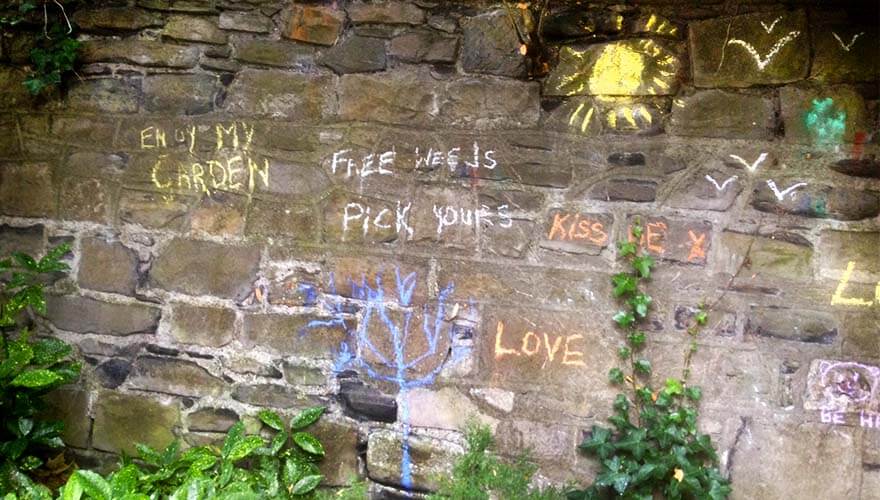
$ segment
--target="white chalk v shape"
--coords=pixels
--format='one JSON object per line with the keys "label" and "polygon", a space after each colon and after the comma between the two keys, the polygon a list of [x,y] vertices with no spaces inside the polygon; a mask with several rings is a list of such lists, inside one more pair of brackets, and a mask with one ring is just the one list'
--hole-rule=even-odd
{"label": "white chalk v shape", "polygon": [[725,189],[728,184],[732,182],[738,178],[737,176],[733,176],[727,179],[720,185],[718,183],[711,175],[707,174],[706,173],[705,178],[713,184],[715,185],[717,191],[721,191]]}
{"label": "white chalk v shape", "polygon": [[782,201],[786,195],[790,193],[800,187],[808,185],[802,182],[789,187],[782,191],[779,190],[776,184],[773,180],[766,180],[767,184],[773,192],[776,197],[778,201]]}
{"label": "white chalk v shape", "polygon": [[754,163],[750,164],[740,156],[731,154],[730,157],[736,160],[742,164],[749,172],[754,172],[759,165],[765,160],[768,154],[762,152],[759,156]]}
{"label": "white chalk v shape", "polygon": [[844,51],[849,52],[851,48],[859,37],[865,33],[861,32],[853,36],[849,44],[845,44],[841,39],[836,33],[837,32],[832,32],[833,36],[837,40],[841,47]]}
{"label": "white chalk v shape", "polygon": [[739,39],[732,39],[727,42],[728,45],[733,44],[742,46],[754,59],[759,70],[763,71],[765,67],[769,64],[775,55],[789,42],[801,34],[799,31],[792,31],[777,41],[766,55],[765,57],[762,57],[753,46],[749,43]]}
{"label": "white chalk v shape", "polygon": [[778,17],[771,23],[769,27],[762,21],[759,21],[761,25],[768,34],[772,33],[773,29],[774,29],[776,24],[780,21],[782,17]]}

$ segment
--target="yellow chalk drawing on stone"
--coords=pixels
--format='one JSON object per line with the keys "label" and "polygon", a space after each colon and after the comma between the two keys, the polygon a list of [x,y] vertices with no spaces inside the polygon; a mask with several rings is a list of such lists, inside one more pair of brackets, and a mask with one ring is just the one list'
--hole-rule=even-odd
{"label": "yellow chalk drawing on stone", "polygon": [[[873,305],[874,301],[857,298],[847,297],[842,297],[854,271],[856,263],[853,261],[849,261],[845,270],[831,299],[831,305],[843,305],[867,307]],[[875,292],[875,298],[880,304],[880,283],[878,283]]]}

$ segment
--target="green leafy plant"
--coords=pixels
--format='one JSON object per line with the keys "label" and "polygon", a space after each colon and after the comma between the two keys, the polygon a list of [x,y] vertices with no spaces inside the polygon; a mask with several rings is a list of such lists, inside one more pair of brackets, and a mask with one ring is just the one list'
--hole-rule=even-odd
{"label": "green leafy plant", "polygon": [[432,500],[459,499],[477,500],[495,498],[522,500],[546,500],[562,498],[561,493],[551,488],[539,489],[530,487],[531,480],[537,469],[536,465],[530,462],[527,455],[522,455],[512,463],[507,463],[488,450],[493,446],[492,433],[488,426],[469,422],[465,429],[466,452],[456,460],[451,475],[442,477],[438,491],[428,498]]}
{"label": "green leafy plant", "polygon": [[244,423],[240,421],[230,428],[222,446],[199,446],[181,452],[179,442],[173,443],[160,452],[142,444],[136,445],[143,465],[126,458],[120,469],[105,478],[95,472],[83,470],[75,472],[59,492],[59,500],[79,500],[83,498],[98,500],[146,500],[159,498],[195,500],[236,499],[303,499],[315,497],[317,488],[323,478],[315,464],[325,455],[322,443],[305,429],[317,421],[324,411],[324,407],[314,407],[301,411],[287,426],[276,412],[262,410],[257,416],[272,435],[268,440],[259,435],[246,435]]}
{"label": "green leafy plant", "polygon": [[[613,367],[609,373],[610,383],[627,388],[627,393],[619,393],[614,402],[610,429],[596,424],[580,446],[581,450],[599,459],[601,468],[592,485],[585,489],[570,491],[567,497],[572,500],[587,500],[611,498],[650,500],[660,497],[668,499],[725,499],[731,491],[728,480],[721,475],[717,467],[717,456],[709,436],[697,431],[698,403],[703,393],[699,387],[688,384],[691,356],[696,350],[695,337],[708,319],[706,307],[699,307],[688,330],[692,338],[686,352],[682,379],[667,378],[662,387],[654,388],[651,383],[652,365],[642,354],[648,335],[638,327],[648,316],[652,303],[651,296],[641,290],[640,285],[650,278],[655,262],[632,241],[618,242],[619,255],[628,261],[630,270],[612,276],[613,295],[624,303],[625,307],[613,316],[613,320],[624,333],[626,342],[618,348],[618,356],[625,364],[624,368]],[[642,227],[636,221],[631,230],[633,239],[637,242],[642,236]]]}
{"label": "green leafy plant", "polygon": [[13,253],[11,257],[0,261],[1,302],[0,309],[0,414],[3,420],[0,429],[0,492],[19,492],[34,495],[46,493],[47,489],[34,483],[27,474],[43,466],[46,451],[63,447],[61,436],[64,423],[40,418],[40,414],[44,409],[43,396],[51,390],[77,380],[81,366],[70,359],[72,348],[63,341],[52,338],[32,340],[30,330],[19,326],[20,320],[27,311],[45,314],[44,282],[48,274],[67,271],[69,267],[60,259],[71,250],[66,243],[51,250],[40,261],[24,253]]}

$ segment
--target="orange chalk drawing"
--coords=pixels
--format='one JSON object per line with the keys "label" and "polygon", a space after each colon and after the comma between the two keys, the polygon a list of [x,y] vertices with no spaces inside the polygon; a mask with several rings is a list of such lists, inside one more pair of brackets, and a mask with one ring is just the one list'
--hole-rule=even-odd
{"label": "orange chalk drawing", "polygon": [[[546,357],[541,366],[543,370],[548,363],[552,363],[558,359],[557,355],[562,349],[562,357],[557,364],[575,366],[585,366],[583,359],[584,353],[574,347],[574,343],[584,338],[581,334],[568,335],[554,335],[546,333],[539,334],[531,330],[524,333],[520,340],[520,349],[504,346],[504,332],[505,326],[502,321],[498,321],[496,329],[494,356],[497,361],[509,356],[524,356],[531,358],[538,355],[543,348]],[[543,344],[541,338],[543,336]]]}
{"label": "orange chalk drawing", "polygon": [[500,359],[506,355],[510,355],[519,356],[519,352],[515,349],[505,348],[502,345],[502,339],[504,332],[504,324],[502,321],[498,321],[497,325],[495,341],[495,358]]}
{"label": "orange chalk drawing", "polygon": [[831,299],[831,305],[842,305],[868,307],[876,303],[880,304],[880,281],[876,287],[874,300],[869,300],[851,297],[844,297],[844,293],[855,269],[856,263],[853,261],[849,261],[846,269],[843,274]]}
{"label": "orange chalk drawing", "polygon": [[706,238],[706,233],[700,233],[699,238],[692,230],[688,230],[688,234],[691,244],[690,250],[687,259],[688,262],[697,262],[705,260],[706,256],[704,247]]}
{"label": "orange chalk drawing", "polygon": [[[522,341],[521,352],[528,356],[532,356],[536,354],[540,350],[541,346],[541,340],[533,331],[529,331],[523,336]],[[534,343],[533,348],[529,348],[529,343],[530,339],[534,339]]]}
{"label": "orange chalk drawing", "polygon": [[557,240],[561,241],[572,240],[586,240],[597,245],[603,245],[607,243],[608,239],[608,235],[604,230],[604,226],[601,222],[592,220],[577,213],[573,214],[559,212],[554,214],[554,218],[547,238],[550,240]]}

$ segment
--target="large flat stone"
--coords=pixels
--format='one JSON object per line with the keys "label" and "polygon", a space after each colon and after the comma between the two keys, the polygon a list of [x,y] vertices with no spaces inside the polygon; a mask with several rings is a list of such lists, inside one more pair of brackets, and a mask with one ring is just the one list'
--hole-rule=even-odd
{"label": "large flat stone", "polygon": [[234,331],[235,314],[232,310],[218,308],[191,306],[184,304],[177,304],[174,308],[170,331],[171,336],[178,342],[185,344],[192,344],[210,347],[220,347],[227,344],[233,339]]}
{"label": "large flat stone", "polygon": [[526,70],[525,59],[519,52],[521,43],[506,11],[500,9],[461,19],[460,23],[463,33],[462,45],[460,58],[464,71],[471,73],[484,73],[502,76],[519,77],[523,76]]}
{"label": "large flat stone", "polygon": [[133,364],[131,374],[128,378],[128,383],[130,387],[143,390],[192,397],[217,397],[223,393],[227,385],[225,381],[212,375],[204,368],[193,362],[171,358],[152,356],[139,356]]}
{"label": "large flat stone", "polygon": [[[411,464],[412,488],[420,490],[435,490],[439,485],[438,476],[451,473],[451,466],[457,455],[463,452],[461,448],[452,444],[422,436],[410,435],[408,441],[411,457]],[[376,430],[369,435],[367,447],[367,470],[370,478],[384,484],[401,485],[401,469],[403,444],[401,435],[389,430]]]}
{"label": "large flat stone", "polygon": [[172,430],[179,425],[179,410],[175,405],[165,404],[142,395],[107,391],[99,393],[94,409],[94,426],[92,444],[95,449],[117,453],[125,453],[131,456],[137,456],[136,443],[143,443],[160,450],[172,442],[175,437]]}
{"label": "large flat stone", "polygon": [[866,132],[869,127],[869,118],[862,95],[854,87],[843,85],[826,87],[806,86],[788,86],[780,89],[781,116],[785,126],[785,141],[810,144],[823,148],[832,149],[844,143],[852,143],[857,132]]}
{"label": "large flat stone", "polygon": [[117,242],[111,242],[98,238],[87,238],[82,241],[78,278],[80,286],[94,290],[127,295],[133,295],[137,284],[137,274],[138,258],[136,252]]}
{"label": "large flat stone", "polygon": [[80,58],[83,63],[104,62],[117,62],[152,67],[191,68],[197,64],[199,52],[196,46],[184,46],[161,43],[156,41],[140,40],[133,38],[128,38],[120,40],[105,39],[84,41],[82,45]]}
{"label": "large flat stone", "polygon": [[250,314],[245,316],[241,341],[246,347],[257,346],[270,348],[288,355],[293,355],[311,358],[333,359],[340,346],[348,337],[348,331],[342,326],[329,326],[321,325],[309,326],[312,321],[320,322],[320,318],[309,316],[296,316],[281,314]]}
{"label": "large flat stone", "polygon": [[251,283],[255,280],[260,258],[259,249],[254,247],[233,247],[211,242],[179,239],[175,239],[168,244],[154,263],[149,274],[149,281],[152,286],[194,295],[214,295],[229,298],[239,298],[249,292]]}
{"label": "large flat stone", "polygon": [[331,101],[330,88],[333,82],[329,77],[294,74],[278,71],[248,69],[239,72],[229,88],[226,100],[226,111],[243,115],[259,115],[312,122],[317,121],[328,114]]}
{"label": "large flat stone", "polygon": [[34,164],[20,163],[12,165],[4,164],[0,170],[0,213],[13,216],[34,217],[50,217],[55,215],[56,211],[55,190],[52,179],[52,169],[48,164],[42,163]]}
{"label": "large flat stone", "polygon": [[144,106],[147,111],[158,112],[173,110],[180,114],[191,115],[206,113],[211,111],[221,86],[219,80],[216,76],[208,74],[196,74],[192,75],[154,75],[145,77],[143,82]]}
{"label": "large flat stone", "polygon": [[774,105],[771,99],[758,94],[749,94],[717,90],[707,90],[696,92],[675,100],[667,128],[668,133],[674,135],[763,140],[773,139],[776,126]]}
{"label": "large flat stone", "polygon": [[156,332],[161,314],[160,309],[139,303],[135,304],[122,304],[105,302],[86,297],[49,295],[47,299],[48,320],[56,327],[62,330],[83,333],[120,336],[139,334],[150,334]]}

